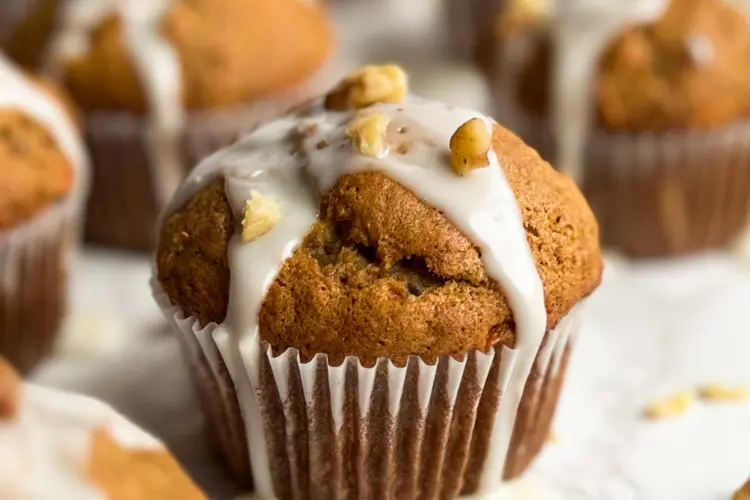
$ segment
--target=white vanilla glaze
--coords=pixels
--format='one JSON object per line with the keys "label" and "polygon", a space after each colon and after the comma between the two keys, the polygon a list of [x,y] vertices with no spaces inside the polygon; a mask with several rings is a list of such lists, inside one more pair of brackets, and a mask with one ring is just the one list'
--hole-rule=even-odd
{"label": "white vanilla glaze", "polygon": [[121,446],[133,449],[154,450],[164,449],[160,443],[103,403],[94,399],[28,384],[24,384],[20,393],[20,404],[17,414],[9,419],[0,419],[0,498],[7,500],[104,500],[106,496],[87,476],[93,432],[103,430]]}
{"label": "white vanilla glaze", "polygon": [[182,69],[178,54],[162,34],[163,20],[173,7],[173,0],[71,0],[64,3],[58,19],[58,24],[46,57],[46,65],[49,72],[59,76],[61,62],[84,53],[89,49],[91,32],[109,16],[118,15],[123,27],[124,45],[139,78],[150,113],[146,140],[150,156],[151,172],[157,198],[164,206],[182,180],[183,170],[179,146],[185,122],[185,111],[182,100]]}
{"label": "white vanilla glaze", "polygon": [[[473,112],[411,97],[407,104],[380,104],[372,109],[392,118],[387,134],[389,144],[396,146],[401,140],[410,142],[409,152],[386,151],[377,158],[365,157],[354,151],[346,130],[355,113],[325,111],[315,107],[307,116],[291,116],[264,126],[235,145],[204,160],[183,185],[164,214],[171,213],[217,174],[224,174],[227,196],[238,221],[243,217],[242,209],[254,190],[278,200],[284,214],[271,231],[251,243],[242,242],[238,230],[232,238],[228,251],[231,279],[228,313],[225,322],[211,331],[233,379],[244,416],[259,414],[255,392],[259,379],[257,359],[265,353],[258,333],[258,314],[264,296],[284,260],[290,256],[317,218],[319,194],[331,188],[342,175],[367,170],[380,171],[405,186],[428,204],[438,209],[479,248],[488,275],[500,284],[509,301],[517,327],[515,350],[504,348],[501,355],[508,360],[499,376],[503,393],[480,491],[487,492],[498,490],[518,404],[547,327],[542,284],[529,249],[518,204],[500,165],[501,160],[491,149],[488,155],[490,166],[459,178],[449,166],[449,139],[458,127],[469,119],[479,116],[490,130],[494,122]],[[256,487],[262,498],[273,498],[261,418],[245,418]],[[373,378],[357,360],[346,360],[358,364],[360,376],[360,407],[366,414]],[[311,130],[294,148],[288,136],[301,127]],[[481,357],[484,376],[488,373],[494,351]],[[283,399],[286,384],[284,371],[276,377]],[[272,361],[272,366],[287,366],[283,356]],[[431,388],[420,388],[420,397],[430,398]],[[332,399],[340,398],[340,388],[332,387]],[[451,378],[459,381],[462,367]],[[341,417],[333,413],[338,427]]]}

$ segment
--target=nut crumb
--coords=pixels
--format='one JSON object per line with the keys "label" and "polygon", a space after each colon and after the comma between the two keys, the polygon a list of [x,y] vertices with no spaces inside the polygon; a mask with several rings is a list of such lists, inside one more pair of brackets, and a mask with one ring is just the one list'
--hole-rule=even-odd
{"label": "nut crumb", "polygon": [[401,155],[405,155],[409,153],[410,149],[410,147],[409,143],[403,142],[396,147],[396,152]]}
{"label": "nut crumb", "polygon": [[732,500],[750,500],[750,479],[733,495]]}
{"label": "nut crumb", "polygon": [[403,101],[406,95],[408,86],[408,79],[403,69],[395,65],[384,65],[380,66],[373,65],[362,68],[346,76],[325,98],[325,107],[334,110],[360,109],[379,103],[395,103]]}
{"label": "nut crumb", "polygon": [[743,386],[730,386],[714,383],[699,386],[698,393],[700,400],[713,401],[741,401],[750,399],[750,388]]}
{"label": "nut crumb", "polygon": [[653,402],[646,407],[645,412],[645,417],[654,420],[677,416],[686,412],[687,410],[695,401],[693,393],[689,391],[685,391]]}
{"label": "nut crumb", "polygon": [[21,381],[18,375],[12,367],[4,359],[0,358],[0,420],[13,418],[16,414],[18,409],[20,394]]}
{"label": "nut crumb", "polygon": [[319,150],[325,149],[325,148],[329,147],[329,145],[328,141],[324,140],[320,140],[316,145],[316,148]]}
{"label": "nut crumb", "polygon": [[452,169],[459,175],[464,175],[475,169],[481,168],[489,166],[489,159],[488,155],[491,145],[491,136],[484,121],[479,118],[473,118],[460,126],[453,135],[450,140],[451,164]]}
{"label": "nut crumb", "polygon": [[357,150],[363,155],[373,157],[378,157],[384,154],[387,150],[385,139],[385,133],[392,118],[382,113],[377,112],[364,115],[357,118],[349,125],[347,132]]}
{"label": "nut crumb", "polygon": [[246,203],[244,210],[244,217],[242,221],[242,242],[251,242],[270,231],[275,225],[281,217],[281,208],[277,201],[270,197],[262,194],[256,191],[251,191],[251,197]]}
{"label": "nut crumb", "polygon": [[297,128],[297,133],[302,136],[305,137],[309,136],[315,133],[319,128],[319,124],[316,122],[311,120],[301,123]]}

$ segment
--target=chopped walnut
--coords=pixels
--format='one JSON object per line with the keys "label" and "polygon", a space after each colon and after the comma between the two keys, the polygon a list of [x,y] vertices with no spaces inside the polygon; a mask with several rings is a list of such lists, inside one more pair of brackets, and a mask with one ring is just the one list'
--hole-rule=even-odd
{"label": "chopped walnut", "polygon": [[491,136],[484,121],[479,118],[473,118],[460,126],[453,135],[450,140],[451,164],[452,169],[459,175],[464,175],[475,169],[481,168],[489,166],[489,159],[488,155],[491,145]]}
{"label": "chopped walnut", "polygon": [[358,109],[380,103],[395,103],[402,102],[406,96],[408,85],[408,79],[405,72],[398,65],[384,65],[380,66],[366,66],[352,73],[343,79],[336,88],[331,91],[325,98],[325,108],[336,110]]}
{"label": "chopped walnut", "polygon": [[269,232],[275,225],[281,217],[281,208],[277,201],[256,191],[252,191],[250,199],[246,203],[244,210],[244,217],[242,221],[242,242],[251,242]]}
{"label": "chopped walnut", "polygon": [[685,391],[656,401],[647,406],[645,413],[646,418],[653,419],[662,419],[679,415],[684,413],[695,401],[693,393],[689,391]]}
{"label": "chopped walnut", "polygon": [[387,151],[385,136],[391,118],[383,113],[376,112],[367,114],[357,118],[350,124],[347,130],[347,134],[351,137],[354,145],[360,153],[366,156],[378,157]]}
{"label": "chopped walnut", "polygon": [[750,398],[750,388],[742,386],[728,386],[714,383],[701,386],[698,390],[699,397],[703,400],[714,401],[742,401]]}
{"label": "chopped walnut", "polygon": [[14,369],[0,357],[0,420],[13,418],[17,413],[20,395],[19,394],[21,383],[20,379]]}

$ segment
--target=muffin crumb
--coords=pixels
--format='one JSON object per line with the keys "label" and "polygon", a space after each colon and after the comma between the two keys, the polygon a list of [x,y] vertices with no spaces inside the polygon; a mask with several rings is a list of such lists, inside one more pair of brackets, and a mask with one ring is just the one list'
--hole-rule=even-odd
{"label": "muffin crumb", "polygon": [[255,240],[269,232],[276,224],[281,217],[281,208],[278,202],[272,198],[252,190],[251,197],[246,203],[244,210],[244,217],[242,221],[242,241],[247,243]]}
{"label": "muffin crumb", "polygon": [[16,372],[4,359],[0,358],[0,420],[5,420],[14,418],[18,410],[20,386],[21,382]]}
{"label": "muffin crumb", "polygon": [[710,383],[699,387],[698,392],[699,397],[701,400],[718,402],[723,401],[744,401],[750,399],[750,388],[743,386],[732,386],[715,383]]}
{"label": "muffin crumb", "polygon": [[363,155],[373,157],[381,157],[387,150],[387,146],[385,142],[385,134],[391,119],[386,115],[382,113],[371,113],[354,120],[348,127],[347,132],[357,150]]}
{"label": "muffin crumb", "polygon": [[381,66],[366,66],[352,73],[343,79],[336,88],[325,97],[325,107],[334,110],[340,110],[359,109],[379,103],[395,103],[402,102],[406,95],[408,87],[408,81],[406,73],[398,65],[385,65]]}
{"label": "muffin crumb", "polygon": [[680,415],[686,412],[688,408],[694,404],[695,400],[693,393],[690,391],[686,391],[655,401],[648,405],[645,411],[645,418],[653,420],[659,420]]}
{"label": "muffin crumb", "polygon": [[750,478],[734,495],[732,500],[750,500]]}
{"label": "muffin crumb", "polygon": [[489,166],[489,160],[488,155],[491,145],[491,137],[483,120],[479,118],[472,118],[460,126],[453,135],[450,140],[451,160],[451,166],[455,173],[462,176],[475,169],[481,168]]}

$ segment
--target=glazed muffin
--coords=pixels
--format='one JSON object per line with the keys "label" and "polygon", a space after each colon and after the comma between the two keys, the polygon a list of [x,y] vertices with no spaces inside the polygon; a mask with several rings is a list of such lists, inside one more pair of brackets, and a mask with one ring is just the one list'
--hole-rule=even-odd
{"label": "glazed muffin", "polygon": [[540,31],[528,58],[507,58],[495,78],[498,115],[559,169],[566,171],[580,183],[600,223],[603,243],[636,256],[660,256],[680,254],[729,244],[747,224],[750,168],[745,159],[750,147],[750,74],[746,62],[750,56],[750,27],[744,14],[728,2],[709,0],[675,0],[671,2],[636,2],[632,5],[584,6],[573,3],[555,14],[547,30]]}
{"label": "glazed muffin", "polygon": [[26,372],[52,350],[64,316],[68,293],[67,281],[68,259],[78,235],[81,216],[87,190],[87,160],[79,136],[79,131],[60,93],[47,83],[33,81],[13,67],[7,60],[0,58],[0,354],[8,358],[21,372]]}
{"label": "glazed muffin", "polygon": [[156,298],[184,344],[209,419],[234,475],[247,484],[251,478],[262,498],[332,498],[347,491],[356,498],[452,498],[462,494],[494,491],[501,483],[522,473],[545,442],[580,314],[580,302],[598,286],[602,268],[596,222],[575,184],[556,172],[518,138],[486,116],[406,95],[406,76],[399,68],[370,66],[353,73],[320,102],[266,126],[200,164],[178,192],[163,217],[152,282]]}
{"label": "glazed muffin", "polygon": [[84,112],[87,139],[95,171],[86,236],[93,242],[139,249],[152,248],[155,219],[185,174],[188,166],[263,122],[275,117],[329,88],[333,44],[331,28],[323,12],[314,3],[295,0],[188,0],[177,2],[170,0],[121,2],[113,1],[60,0],[43,2],[14,34],[6,46],[10,55],[28,67],[42,69],[60,79]]}
{"label": "glazed muffin", "polygon": [[160,443],[100,401],[22,382],[9,366],[0,357],[0,447],[3,451],[3,459],[0,463],[0,497],[20,500],[48,498],[105,498],[115,500],[149,500],[159,498],[174,498],[193,500],[206,498],[182,470],[177,462]]}

